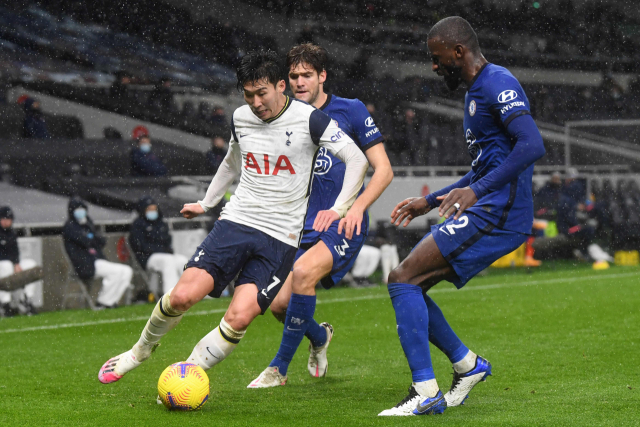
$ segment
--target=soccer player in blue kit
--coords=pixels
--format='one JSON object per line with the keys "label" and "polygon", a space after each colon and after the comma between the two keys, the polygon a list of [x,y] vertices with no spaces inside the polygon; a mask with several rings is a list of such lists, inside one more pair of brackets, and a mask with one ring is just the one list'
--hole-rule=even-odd
{"label": "soccer player in blue kit", "polygon": [[[407,397],[394,407],[378,414],[384,416],[398,416],[442,413],[448,406],[460,406],[474,386],[491,374],[491,363],[468,349],[451,329],[437,305],[427,294],[428,290],[442,280],[450,281],[459,289],[494,261],[518,248],[528,238],[533,222],[532,183],[533,163],[545,154],[542,138],[529,112],[529,102],[520,84],[507,69],[490,63],[482,55],[475,32],[467,21],[459,17],[448,17],[436,23],[428,35],[428,45],[432,58],[434,72],[443,77],[449,89],[455,90],[463,81],[468,89],[465,97],[464,130],[473,169],[456,183],[426,196],[407,199],[397,204],[391,215],[392,223],[408,225],[411,220],[436,208],[447,220],[435,226],[416,246],[408,257],[390,274],[388,288],[395,314],[399,338],[410,367],[413,381]],[[445,395],[439,390],[432,367],[429,342],[445,353],[453,364],[454,376],[451,388]]]}
{"label": "soccer player in blue kit", "polygon": [[[324,48],[308,43],[293,47],[288,53],[286,65],[288,70],[290,87],[295,97],[316,107],[331,117],[344,132],[352,138],[364,153],[375,172],[367,187],[362,189],[347,216],[338,222],[338,215],[330,209],[343,184],[343,177],[346,165],[323,148],[319,149],[316,159],[312,188],[303,235],[292,272],[270,306],[272,312],[277,319],[284,323],[283,337],[277,354],[268,367],[253,381],[249,384],[247,388],[263,388],[281,386],[286,384],[288,367],[305,334],[310,340],[308,366],[308,373],[314,377],[325,377],[327,370],[327,348],[333,335],[333,327],[327,322],[319,324],[313,319],[316,303],[315,287],[318,282],[327,289],[338,283],[351,268],[366,239],[369,225],[367,209],[382,193],[393,179],[393,172],[383,144],[384,139],[363,103],[357,99],[345,99],[324,92],[324,86],[327,76],[328,55]],[[356,224],[356,230],[352,230],[352,224]]]}

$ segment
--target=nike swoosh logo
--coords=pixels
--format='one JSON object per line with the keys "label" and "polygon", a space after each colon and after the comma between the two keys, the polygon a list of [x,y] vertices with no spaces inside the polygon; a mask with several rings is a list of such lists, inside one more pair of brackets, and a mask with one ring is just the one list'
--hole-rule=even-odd
{"label": "nike swoosh logo", "polygon": [[301,329],[293,329],[288,326],[287,325],[287,329],[291,331],[301,331]]}
{"label": "nike swoosh logo", "polygon": [[420,402],[416,407],[417,412],[422,413],[427,411],[434,406],[438,405],[443,399],[444,401],[444,396],[439,399],[434,401],[432,401],[426,405],[422,405]]}
{"label": "nike swoosh logo", "polygon": [[237,136],[240,138],[242,138],[249,135],[246,134],[242,134]]}
{"label": "nike swoosh logo", "polygon": [[207,350],[211,355],[212,356],[217,359],[220,360],[220,358],[214,355],[209,349],[209,347],[206,347]]}

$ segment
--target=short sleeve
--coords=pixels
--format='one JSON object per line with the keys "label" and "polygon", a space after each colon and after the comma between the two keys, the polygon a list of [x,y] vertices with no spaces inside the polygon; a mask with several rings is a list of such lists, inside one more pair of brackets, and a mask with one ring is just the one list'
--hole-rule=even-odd
{"label": "short sleeve", "polygon": [[353,131],[354,142],[364,151],[373,146],[384,141],[384,139],[378,128],[366,107],[361,101],[356,99],[351,104],[349,110],[350,114],[351,124]]}
{"label": "short sleeve", "polygon": [[311,114],[309,118],[309,130],[312,140],[315,145],[319,145],[320,140],[331,121],[330,117],[322,111],[315,109]]}
{"label": "short sleeve", "polygon": [[523,89],[515,77],[508,74],[498,74],[490,80],[490,83],[484,86],[484,91],[485,99],[490,110],[494,117],[498,118],[505,127],[515,118],[526,114],[530,114],[529,102]]}
{"label": "short sleeve", "polygon": [[[323,131],[318,140],[318,145],[322,147],[326,147],[331,153],[335,155],[348,144],[353,144],[354,142],[346,132],[339,128],[338,124],[333,120],[329,119],[326,126]],[[313,131],[310,130],[313,138]]]}

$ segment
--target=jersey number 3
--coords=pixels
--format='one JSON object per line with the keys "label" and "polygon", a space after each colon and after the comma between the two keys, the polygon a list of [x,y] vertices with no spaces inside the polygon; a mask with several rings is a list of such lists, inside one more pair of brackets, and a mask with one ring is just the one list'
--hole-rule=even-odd
{"label": "jersey number 3", "polygon": [[[268,155],[266,154],[263,155],[263,168],[261,168],[256,159],[253,153],[247,152],[246,158],[245,169],[254,169],[257,174],[270,175],[270,160]],[[296,173],[290,161],[286,155],[280,155],[277,160],[275,164],[272,175],[277,175],[281,171],[289,171],[290,174],[296,174]]]}

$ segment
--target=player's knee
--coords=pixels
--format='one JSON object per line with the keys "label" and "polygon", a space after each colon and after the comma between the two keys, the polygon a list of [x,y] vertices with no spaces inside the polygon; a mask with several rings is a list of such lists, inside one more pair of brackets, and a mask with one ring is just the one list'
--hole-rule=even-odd
{"label": "player's knee", "polygon": [[242,312],[235,310],[228,310],[224,317],[225,321],[235,330],[240,331],[246,330],[253,320],[253,316],[246,312]]}
{"label": "player's knee", "polygon": [[170,298],[170,304],[173,309],[178,311],[185,312],[191,308],[196,302],[194,297],[189,293],[188,287],[182,287],[175,288],[171,291]]}
{"label": "player's knee", "polygon": [[293,279],[292,284],[293,292],[298,293],[302,291],[306,290],[310,288],[313,289],[317,283],[319,279],[315,276],[313,268],[307,266],[303,264],[296,264],[293,269]]}
{"label": "player's knee", "polygon": [[401,266],[398,266],[389,273],[388,280],[388,284],[397,283],[407,283],[411,278],[407,276],[406,272],[404,270]]}

